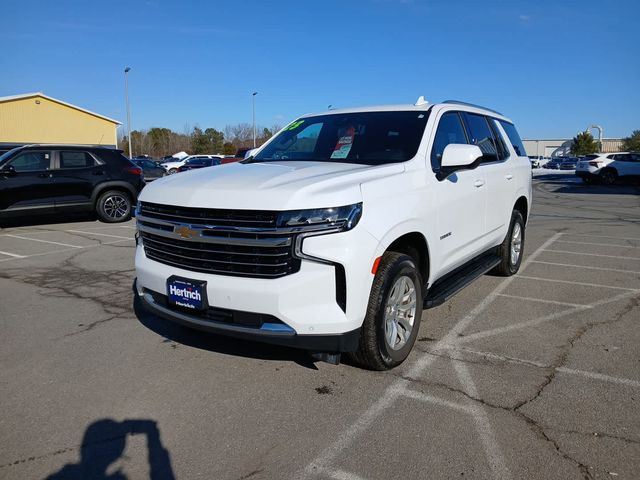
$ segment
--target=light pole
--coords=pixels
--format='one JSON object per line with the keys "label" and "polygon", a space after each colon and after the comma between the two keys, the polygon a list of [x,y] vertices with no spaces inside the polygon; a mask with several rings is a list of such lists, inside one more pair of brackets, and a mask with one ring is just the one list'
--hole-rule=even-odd
{"label": "light pole", "polygon": [[253,147],[255,150],[256,146],[256,134],[255,113],[255,98],[258,93],[259,92],[253,92],[252,95],[252,108],[253,128]]}
{"label": "light pole", "polygon": [[128,141],[129,150],[129,154],[130,158],[133,158],[132,150],[131,133],[131,126],[130,109],[128,93],[128,73],[131,69],[130,67],[126,66],[124,70],[125,82],[125,98],[127,114]]}

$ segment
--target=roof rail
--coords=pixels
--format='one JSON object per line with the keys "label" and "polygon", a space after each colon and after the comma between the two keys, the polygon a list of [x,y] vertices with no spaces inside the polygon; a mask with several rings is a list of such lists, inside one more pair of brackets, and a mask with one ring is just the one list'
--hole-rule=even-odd
{"label": "roof rail", "polygon": [[454,100],[446,100],[441,103],[448,104],[452,104],[468,106],[486,110],[497,114],[502,116],[503,114],[502,113],[492,109],[478,105],[466,102]]}

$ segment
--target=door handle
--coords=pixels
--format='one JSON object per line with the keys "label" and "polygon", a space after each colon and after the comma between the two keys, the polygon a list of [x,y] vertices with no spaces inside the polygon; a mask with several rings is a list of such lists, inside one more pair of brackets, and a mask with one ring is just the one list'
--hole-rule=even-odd
{"label": "door handle", "polygon": [[506,180],[511,180],[513,179],[513,175],[512,174],[508,174],[505,176]]}
{"label": "door handle", "polygon": [[485,181],[483,180],[479,179],[474,182],[474,186],[478,188],[481,187],[485,184]]}

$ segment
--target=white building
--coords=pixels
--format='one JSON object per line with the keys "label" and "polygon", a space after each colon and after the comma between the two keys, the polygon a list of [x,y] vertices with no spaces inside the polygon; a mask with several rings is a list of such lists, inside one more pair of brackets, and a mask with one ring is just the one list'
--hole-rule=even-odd
{"label": "white building", "polygon": [[[569,156],[572,143],[572,139],[524,139],[523,142],[527,155],[532,156],[543,156],[548,157],[565,156]],[[621,150],[622,139],[612,138],[604,138],[602,142],[602,153],[616,152]]]}

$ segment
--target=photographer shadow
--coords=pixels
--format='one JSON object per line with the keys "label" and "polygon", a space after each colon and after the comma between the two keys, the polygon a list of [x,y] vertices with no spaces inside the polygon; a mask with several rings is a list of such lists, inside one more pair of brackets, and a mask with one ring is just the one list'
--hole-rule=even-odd
{"label": "photographer shadow", "polygon": [[48,476],[46,480],[127,480],[127,476],[119,470],[112,473],[107,473],[109,466],[124,455],[128,435],[145,435],[147,440],[149,475],[149,480],[175,480],[168,450],[162,444],[158,427],[156,421],[143,419],[135,420],[125,420],[120,422],[110,419],[101,419],[89,425],[85,431],[80,449],[80,462],[68,464],[58,471]]}

